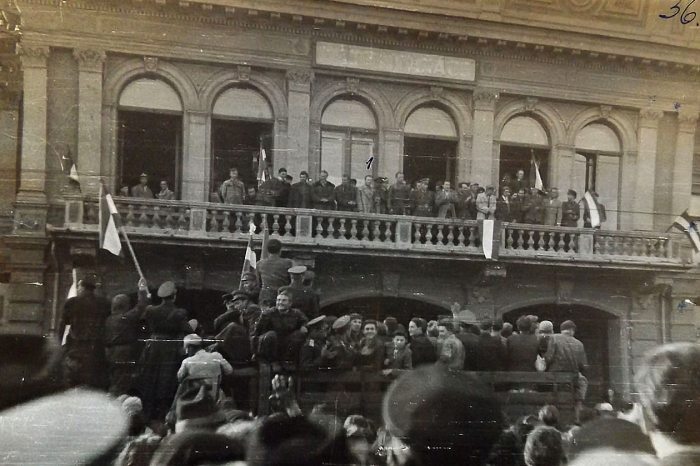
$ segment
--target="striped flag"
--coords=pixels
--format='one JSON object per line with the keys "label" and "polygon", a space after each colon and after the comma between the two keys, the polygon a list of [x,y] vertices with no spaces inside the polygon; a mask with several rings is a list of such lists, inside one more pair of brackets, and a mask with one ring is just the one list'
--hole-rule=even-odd
{"label": "striped flag", "polygon": [[121,251],[121,240],[120,242],[118,227],[120,223],[120,217],[111,195],[107,191],[103,183],[101,183],[100,188],[99,221],[100,226],[99,247],[106,250],[115,255],[120,255]]}
{"label": "striped flag", "polygon": [[[78,284],[77,275],[77,271],[74,267],[72,270],[72,283],[70,287],[67,295],[67,299],[68,299],[78,296],[77,289],[77,282]],[[61,345],[64,346],[66,345],[68,336],[70,332],[71,324],[66,325],[62,336],[61,337]]]}
{"label": "striped flag", "polygon": [[543,191],[544,189],[543,181],[541,175],[539,167],[539,163],[534,154],[534,151],[531,151],[531,164],[533,168],[534,176],[535,177],[533,185],[537,190]]}
{"label": "striped flag", "polygon": [[258,166],[258,172],[257,179],[262,183],[269,179],[267,162],[267,158],[265,149],[263,148],[261,143],[260,150]]}
{"label": "striped flag", "polygon": [[79,185],[80,185],[80,180],[79,175],[77,169],[77,164],[73,163],[70,170],[69,175],[69,179],[75,182]]}
{"label": "striped flag", "polygon": [[690,217],[687,210],[674,220],[674,225],[685,232],[690,239],[696,251],[700,252],[700,234],[698,231],[698,226],[696,222]]}
{"label": "striped flag", "polygon": [[583,199],[588,209],[590,217],[590,222],[592,227],[595,228],[599,227],[601,224],[600,211],[599,213],[598,205],[595,199],[588,190],[585,194]]}

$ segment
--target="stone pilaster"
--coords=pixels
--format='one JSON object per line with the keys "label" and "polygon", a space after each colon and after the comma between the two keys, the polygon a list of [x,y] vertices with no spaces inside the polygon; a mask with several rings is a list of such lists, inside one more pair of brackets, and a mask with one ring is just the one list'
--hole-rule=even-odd
{"label": "stone pilaster", "polygon": [[197,201],[209,201],[209,192],[218,187],[209,187],[209,164],[210,160],[205,156],[206,152],[207,140],[206,140],[208,116],[207,112],[201,112],[187,111],[185,121],[185,129],[187,133],[185,153],[183,158],[182,179],[182,192],[180,196],[182,200]]}
{"label": "stone pilaster", "polygon": [[[640,230],[652,230],[654,226],[654,197],[652,193],[655,185],[658,129],[659,121],[663,115],[663,111],[653,108],[645,108],[640,111],[638,130],[638,147],[636,181],[635,192],[639,194],[635,196],[633,209],[635,213],[634,228]],[[648,193],[648,195],[638,195],[642,193]]]}
{"label": "stone pilaster", "polygon": [[288,103],[287,144],[286,151],[275,152],[274,161],[274,167],[275,171],[281,167],[285,167],[292,176],[297,180],[300,170],[311,170],[311,176],[315,179],[320,167],[320,153],[315,155],[313,165],[309,152],[310,137],[320,138],[320,134],[314,135],[310,134],[310,98],[311,86],[314,76],[312,70],[300,68],[287,71],[287,91]]}
{"label": "stone pilaster", "polygon": [[674,159],[673,176],[671,191],[672,193],[672,214],[674,217],[680,214],[690,207],[691,191],[692,185],[693,155],[698,115],[698,109],[681,109],[678,115],[678,129],[676,139],[676,151]]}
{"label": "stone pilaster", "polygon": [[377,161],[379,164],[377,172],[389,178],[393,182],[394,177],[397,172],[403,170],[402,161],[402,146],[403,132],[397,129],[384,129],[383,134],[383,149],[378,154]]}
{"label": "stone pilaster", "polygon": [[78,64],[78,136],[76,165],[80,176],[82,192],[87,195],[97,195],[99,191],[99,177],[104,173],[101,166],[102,130],[101,132],[103,64],[105,59],[105,52],[91,49],[74,49],[73,55]]}
{"label": "stone pilaster", "polygon": [[481,88],[476,88],[473,94],[474,111],[471,168],[470,180],[485,185],[493,184],[497,185],[498,180],[497,165],[493,156],[494,122],[495,104],[498,97],[497,91],[493,89]]}

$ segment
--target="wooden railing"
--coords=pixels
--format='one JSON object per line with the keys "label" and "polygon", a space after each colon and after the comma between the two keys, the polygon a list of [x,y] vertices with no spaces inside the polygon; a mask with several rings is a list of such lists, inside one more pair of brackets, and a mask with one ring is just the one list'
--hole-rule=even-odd
{"label": "wooden railing", "polygon": [[[481,221],[391,215],[350,212],[197,202],[151,200],[114,197],[126,232],[145,236],[244,241],[252,230],[257,236],[266,228],[270,235],[288,244],[390,252],[396,250],[419,253],[483,256]],[[499,259],[530,259],[534,258],[564,261],[667,265],[687,265],[688,258],[672,234],[652,232],[628,232],[497,222],[494,238],[494,248]],[[97,199],[76,200],[80,208],[67,202],[65,230],[94,230],[97,223]]]}

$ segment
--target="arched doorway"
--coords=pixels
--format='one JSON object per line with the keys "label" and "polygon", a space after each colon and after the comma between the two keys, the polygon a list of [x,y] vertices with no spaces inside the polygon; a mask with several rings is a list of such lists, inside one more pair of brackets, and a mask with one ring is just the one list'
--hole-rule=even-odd
{"label": "arched doorway", "polygon": [[516,320],[523,315],[538,315],[539,321],[548,320],[552,322],[556,333],[558,333],[560,324],[568,319],[574,321],[577,327],[575,337],[583,343],[586,353],[589,366],[587,376],[589,383],[587,398],[589,404],[601,402],[607,398],[607,390],[611,387],[612,371],[620,370],[619,365],[614,364],[619,346],[620,322],[618,317],[609,313],[589,306],[571,305],[544,304],[515,309],[503,314],[503,322],[510,322],[515,326]]}
{"label": "arched doorway", "polygon": [[528,115],[519,115],[510,119],[503,128],[499,137],[500,152],[499,173],[499,186],[509,185],[515,190],[520,184],[515,182],[519,171],[524,172],[524,180],[529,187],[536,186],[536,173],[539,172],[544,189],[549,189],[548,171],[551,148],[551,141],[546,129],[536,118]]}
{"label": "arched doorway", "polygon": [[407,328],[410,319],[414,317],[422,317],[427,321],[446,316],[452,317],[449,310],[439,306],[421,301],[411,299],[395,297],[367,297],[351,299],[331,304],[323,307],[321,312],[326,315],[333,315],[338,317],[350,313],[359,313],[366,319],[374,319],[380,321],[389,316],[397,318],[398,322],[402,324]]}

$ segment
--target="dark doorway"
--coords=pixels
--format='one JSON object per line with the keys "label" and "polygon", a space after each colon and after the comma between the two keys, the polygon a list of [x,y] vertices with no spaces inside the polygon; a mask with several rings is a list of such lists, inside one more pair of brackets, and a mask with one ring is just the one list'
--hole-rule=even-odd
{"label": "dark doorway", "polygon": [[538,162],[540,174],[545,189],[549,189],[548,178],[548,174],[549,168],[548,163],[550,150],[547,148],[537,148],[525,146],[505,145],[501,145],[500,150],[500,163],[499,167],[500,185],[509,184],[508,180],[515,180],[517,171],[522,169],[525,174],[525,179],[529,182],[531,187],[535,185],[535,175],[534,168],[532,161],[533,155]]}
{"label": "dark doorway", "polygon": [[212,124],[212,166],[211,179],[213,192],[217,190],[223,181],[229,178],[229,171],[233,166],[238,169],[239,177],[247,187],[257,187],[258,160],[261,147],[265,149],[266,153],[268,166],[272,167],[272,124],[267,122],[260,122],[236,120],[213,119]]}
{"label": "dark doorway", "polygon": [[159,190],[159,184],[161,180],[166,180],[179,198],[181,141],[182,127],[182,117],[178,115],[121,110],[118,115],[119,122],[118,131],[119,163],[118,170],[117,189],[126,186],[132,187],[138,183],[140,174],[144,172],[149,175],[149,188],[156,194]]}
{"label": "dark doorway", "polygon": [[560,324],[568,319],[574,321],[577,327],[575,337],[583,343],[586,353],[589,365],[587,377],[589,382],[587,400],[591,403],[598,403],[607,398],[607,391],[610,386],[610,340],[615,336],[612,331],[619,322],[616,316],[594,308],[582,306],[561,306],[553,304],[547,304],[517,309],[503,314],[503,321],[512,323],[515,327],[516,320],[522,315],[538,315],[539,321],[548,320],[554,324],[555,333],[559,332]]}
{"label": "dark doorway", "polygon": [[446,316],[452,316],[450,310],[434,305],[415,300],[400,298],[375,297],[373,298],[360,298],[344,301],[326,306],[322,309],[322,313],[326,315],[332,315],[337,317],[354,312],[361,314],[366,319],[374,319],[380,321],[389,316],[396,317],[399,322],[407,328],[410,319],[414,317],[422,317],[427,321]]}
{"label": "dark doorway", "polygon": [[404,137],[404,152],[405,156],[403,169],[406,181],[411,184],[420,179],[426,177],[430,178],[430,189],[433,189],[436,181],[450,181],[454,187],[456,172],[456,151],[457,143],[454,141],[429,138]]}

